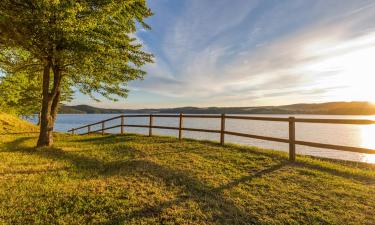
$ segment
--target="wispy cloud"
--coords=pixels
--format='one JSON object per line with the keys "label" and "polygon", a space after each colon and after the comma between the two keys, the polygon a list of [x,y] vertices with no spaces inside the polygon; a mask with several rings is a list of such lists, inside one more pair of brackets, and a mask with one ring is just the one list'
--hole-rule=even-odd
{"label": "wispy cloud", "polygon": [[[298,102],[341,100],[368,100],[368,95],[361,95],[353,82],[358,86],[363,86],[369,90],[366,80],[375,74],[375,67],[362,58],[375,57],[375,2],[371,0],[320,0],[310,1],[290,0],[286,1],[270,0],[219,0],[215,1],[205,0],[151,0],[150,5],[156,15],[148,21],[154,29],[149,32],[141,32],[137,35],[156,57],[156,63],[145,68],[149,72],[145,80],[132,82],[130,86],[137,93],[147,93],[148,103],[153,107],[152,102],[174,106],[179,100],[181,105],[253,105],[280,104]],[[128,99],[133,104],[137,103],[131,99],[143,99],[132,97]],[[352,94],[345,94],[349,90]]]}
{"label": "wispy cloud", "polygon": [[278,96],[280,102],[287,102],[282,98],[303,99],[306,94],[322,97],[337,89],[345,89],[348,84],[334,81],[343,75],[348,68],[344,65],[335,65],[334,61],[358,51],[371,48],[375,43],[375,4],[371,1],[243,1],[198,1],[189,1],[183,5],[183,10],[165,30],[157,44],[161,45],[156,54],[158,64],[148,67],[149,76],[143,81],[132,84],[137,89],[177,98],[198,98],[205,102],[220,102],[219,97],[224,103],[228,99],[232,102],[237,99],[251,104],[258,98],[275,100]]}

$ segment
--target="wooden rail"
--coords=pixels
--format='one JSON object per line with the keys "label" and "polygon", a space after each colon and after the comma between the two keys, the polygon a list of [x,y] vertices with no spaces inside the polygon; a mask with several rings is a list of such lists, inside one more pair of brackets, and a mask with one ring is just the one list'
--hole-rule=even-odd
{"label": "wooden rail", "polygon": [[[289,144],[289,161],[295,161],[296,153],[296,145],[300,145],[312,147],[338,150],[350,152],[371,154],[375,154],[375,150],[371,149],[355,147],[336,145],[295,140],[296,132],[296,123],[313,123],[336,124],[342,124],[365,125],[375,124],[375,121],[371,120],[332,119],[311,119],[290,117],[288,118],[262,117],[247,116],[227,115],[223,114],[219,115],[185,115],[181,113],[177,115],[156,114],[144,115],[146,114],[130,115],[122,115],[94,123],[69,130],[74,135],[78,129],[79,130],[87,128],[87,132],[81,135],[100,132],[103,136],[106,130],[112,129],[120,127],[120,133],[123,134],[126,127],[148,128],[149,132],[149,137],[153,135],[152,129],[159,129],[178,130],[178,138],[181,140],[183,136],[183,131],[207,132],[220,134],[220,144],[224,146],[225,140],[225,135],[237,136]],[[226,119],[248,120],[286,122],[289,126],[289,139],[264,136],[228,131],[225,130],[225,125]],[[216,130],[192,128],[187,128],[183,126],[183,119],[185,118],[220,119],[220,130]],[[179,127],[163,126],[154,126],[153,122],[154,118],[179,118]],[[149,118],[149,122],[148,125],[134,125],[125,123],[125,118],[135,118],[133,117]],[[109,127],[105,127],[105,123],[116,119],[121,119],[121,124]],[[101,129],[93,130],[90,127],[101,124]]]}

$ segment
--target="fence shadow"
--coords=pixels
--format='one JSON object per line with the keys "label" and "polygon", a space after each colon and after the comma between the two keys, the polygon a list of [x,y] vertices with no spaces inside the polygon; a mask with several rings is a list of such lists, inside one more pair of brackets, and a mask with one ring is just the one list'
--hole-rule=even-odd
{"label": "fence shadow", "polygon": [[293,163],[293,167],[298,168],[305,168],[315,170],[335,176],[338,176],[347,179],[351,180],[355,180],[355,181],[370,185],[375,183],[375,174],[371,176],[364,174],[360,174],[352,173],[348,171],[341,170],[337,168],[333,168],[327,167],[323,165],[310,163],[297,161]]}
{"label": "fence shadow", "polygon": [[[71,152],[67,152],[59,148],[49,148],[45,150],[36,151],[35,147],[24,145],[25,142],[36,138],[34,137],[17,137],[14,141],[2,143],[5,147],[6,151],[21,151],[27,153],[34,153],[57,160],[62,159],[71,161],[80,168],[94,168],[99,167],[103,168],[99,160],[79,154],[75,151]],[[145,136],[134,134],[128,134],[124,135],[113,135],[94,137],[81,140],[72,140],[72,142],[94,142],[94,144],[98,144],[120,142],[132,141],[132,142],[152,144],[169,143],[174,142],[179,143],[178,139],[176,139],[165,137],[149,138]],[[357,174],[337,168],[327,167],[322,164],[300,161],[297,158],[297,161],[290,164],[297,168],[305,168],[317,170],[325,173],[368,184],[375,184],[375,177],[364,174]],[[186,152],[192,152],[199,153],[205,158],[205,152],[198,149],[191,148],[183,149],[177,149],[174,151],[146,154],[135,149],[130,146],[120,146],[121,149],[110,154],[127,154],[131,152],[130,158],[136,159],[137,153],[139,157],[151,156],[161,156],[165,154],[176,154]],[[274,152],[258,151],[254,152],[248,147],[232,145],[228,145],[232,150],[244,153],[259,155],[273,159],[282,163],[288,162],[286,156],[272,153]],[[204,141],[190,140],[193,142],[197,142],[214,147],[218,147],[217,143],[209,141]],[[331,163],[330,159],[319,158],[320,161]],[[340,164],[340,166],[351,165],[355,163],[347,162]],[[369,165],[367,169],[374,169]],[[361,168],[366,166],[360,166]]]}
{"label": "fence shadow", "polygon": [[[137,175],[140,176],[148,176],[162,180],[166,186],[176,185],[183,191],[174,199],[166,201],[150,206],[146,206],[137,211],[122,215],[115,215],[108,224],[123,223],[137,219],[154,217],[158,217],[162,214],[164,210],[182,204],[187,201],[193,201],[197,203],[202,211],[206,211],[211,214],[216,223],[223,224],[247,223],[253,224],[260,223],[251,213],[245,211],[233,201],[227,198],[223,193],[224,190],[230,189],[259,177],[275,172],[286,166],[290,167],[314,169],[326,173],[352,180],[363,182],[369,182],[375,179],[369,177],[350,173],[333,168],[328,168],[323,165],[297,161],[293,163],[289,162],[286,157],[280,157],[278,162],[276,162],[272,165],[248,175],[232,181],[218,187],[212,187],[196,177],[187,171],[172,168],[167,166],[163,166],[151,160],[142,159],[143,155],[134,155],[124,160],[108,161],[98,158],[89,156],[73,151],[65,151],[60,148],[46,148],[35,152],[35,148],[27,147],[24,143],[34,137],[19,137],[13,141],[3,144],[8,148],[17,151],[34,154],[46,158],[54,160],[67,162],[73,166],[75,171],[82,176],[78,178],[86,179],[100,177],[122,176],[124,177]],[[121,140],[136,141],[141,141],[148,142],[153,139],[136,135],[122,136],[111,135],[107,136],[93,137],[91,141],[95,144],[101,141],[109,142]],[[244,147],[233,148],[234,151],[248,152],[250,154],[259,154]],[[126,154],[130,151],[136,151],[130,147],[122,146],[125,148],[122,153],[119,150],[118,154]],[[258,152],[268,157],[276,157],[271,153]],[[156,138],[166,142],[170,139]],[[214,142],[212,146],[217,146]]]}
{"label": "fence shadow", "polygon": [[[162,202],[152,206],[147,206],[130,214],[124,215],[120,215],[112,219],[108,224],[130,221],[134,219],[153,217],[159,217],[164,210],[178,205],[190,200],[191,200],[197,203],[203,211],[210,210],[206,213],[212,213],[216,223],[225,224],[234,224],[238,222],[243,224],[259,222],[250,214],[242,209],[234,202],[223,195],[222,190],[229,189],[241,183],[247,182],[254,178],[262,176],[266,174],[271,173],[280,169],[288,163],[278,164],[260,171],[256,173],[231,182],[218,188],[211,187],[183,171],[167,168],[150,161],[142,160],[135,160],[137,161],[125,162],[115,168],[121,168],[121,171],[127,173],[135,173],[148,174],[155,177],[162,178],[166,185],[177,185],[183,189],[181,192],[184,193],[173,200]],[[129,168],[129,172],[125,170]],[[114,169],[112,173],[116,172]]]}

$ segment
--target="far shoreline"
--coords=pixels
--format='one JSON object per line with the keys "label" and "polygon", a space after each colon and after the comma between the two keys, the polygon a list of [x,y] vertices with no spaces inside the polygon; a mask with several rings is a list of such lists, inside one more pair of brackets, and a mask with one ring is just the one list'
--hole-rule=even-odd
{"label": "far shoreline", "polygon": [[192,107],[160,108],[129,109],[112,109],[95,107],[88,105],[78,105],[72,106],[62,105],[59,111],[59,114],[176,114],[180,113],[189,114],[229,114],[252,115],[326,115],[349,116],[370,116],[375,115],[375,104],[368,102],[329,102],[327,103],[297,104],[278,106],[234,107]]}

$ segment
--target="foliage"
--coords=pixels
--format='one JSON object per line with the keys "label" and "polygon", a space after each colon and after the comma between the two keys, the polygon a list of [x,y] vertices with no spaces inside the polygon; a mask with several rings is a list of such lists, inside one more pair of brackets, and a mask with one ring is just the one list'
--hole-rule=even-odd
{"label": "foliage", "polygon": [[[7,112],[11,112],[17,115],[24,116],[32,116],[40,112],[41,106],[42,97],[41,92],[41,81],[40,74],[30,74],[33,72],[21,71],[23,72],[12,73],[5,75],[7,76],[0,77],[0,93],[2,93],[0,96],[0,109]],[[68,102],[72,100],[73,93],[69,86],[69,85],[64,84],[62,91],[61,101]]]}
{"label": "foliage", "polygon": [[139,68],[147,62],[152,62],[152,55],[142,51],[142,46],[131,33],[136,32],[137,21],[146,28],[150,28],[144,22],[144,18],[152,15],[146,4],[145,0],[109,0],[91,1],[87,0],[77,1],[53,1],[35,0],[31,1],[15,0],[2,0],[0,4],[0,47],[10,55],[2,64],[6,68],[15,68],[38,67],[41,72],[46,59],[50,58],[54,66],[59,68],[70,83],[75,86],[83,93],[91,95],[96,92],[110,98],[112,94],[126,97],[126,83],[134,79],[142,78],[145,73]]}
{"label": "foliage", "polygon": [[26,76],[22,73],[17,73],[16,75],[8,76],[0,78],[0,93],[2,93],[0,97],[0,107],[11,111],[19,115],[29,116],[36,113],[40,111],[40,100],[41,98],[40,83],[38,80],[30,78]]}
{"label": "foliage", "polygon": [[375,209],[375,166],[347,162],[315,159],[308,157],[297,157],[297,163],[289,163],[285,153],[231,145],[221,146],[216,143],[203,141],[183,140],[167,137],[148,137],[136,135],[95,135],[85,136],[56,134],[56,146],[45,151],[32,151],[37,137],[30,135],[5,135],[0,138],[0,221],[11,224],[211,224],[373,224],[373,213]]}
{"label": "foliage", "polygon": [[152,15],[146,4],[146,0],[100,0],[96,1],[86,0],[75,1],[15,0],[1,0],[0,5],[0,68],[8,73],[15,73],[23,69],[38,68],[42,75],[42,97],[40,118],[41,122],[38,146],[50,146],[52,142],[52,133],[57,114],[63,86],[74,86],[81,92],[94,98],[94,93],[98,93],[111,100],[116,100],[115,96],[126,97],[128,91],[126,87],[129,81],[142,78],[146,74],[141,68],[144,64],[152,62],[152,55],[143,51],[142,46],[136,39],[134,34],[138,25],[149,28],[144,19]]}

